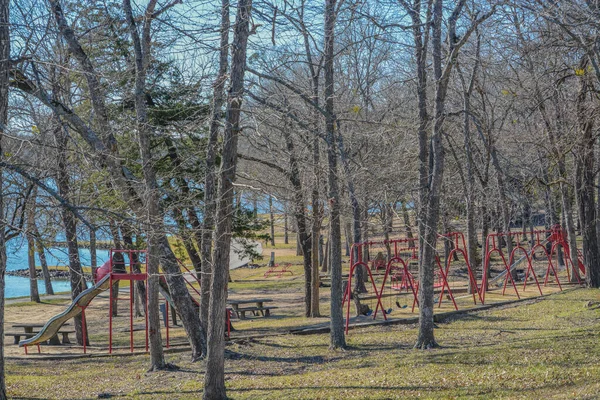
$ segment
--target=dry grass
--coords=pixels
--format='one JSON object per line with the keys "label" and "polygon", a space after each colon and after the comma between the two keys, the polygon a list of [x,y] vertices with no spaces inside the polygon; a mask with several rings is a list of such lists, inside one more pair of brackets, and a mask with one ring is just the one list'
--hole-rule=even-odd
{"label": "dry grass", "polygon": [[[452,317],[438,324],[435,336],[442,347],[425,352],[411,349],[417,334],[416,325],[395,325],[353,329],[348,336],[349,349],[340,353],[328,350],[329,338],[327,334],[300,336],[286,334],[290,329],[318,324],[327,326],[329,309],[329,289],[321,288],[321,319],[303,318],[303,278],[302,258],[295,255],[295,235],[290,235],[290,245],[284,245],[278,228],[276,247],[263,246],[266,265],[271,251],[276,251],[276,262],[292,262],[293,276],[264,278],[266,267],[234,270],[229,288],[231,298],[270,297],[278,307],[270,318],[252,318],[242,321],[234,320],[233,340],[227,346],[226,380],[229,394],[233,399],[309,399],[348,398],[365,399],[416,398],[596,398],[600,390],[600,368],[596,361],[600,356],[600,345],[597,340],[600,329],[600,310],[584,304],[600,301],[598,290],[577,290],[559,293],[554,285],[543,290],[553,295],[511,306]],[[177,372],[145,373],[149,360],[148,355],[127,355],[127,349],[119,350],[120,356],[53,361],[23,357],[23,350],[13,345],[6,345],[9,397],[24,399],[86,399],[91,398],[193,399],[201,397],[204,363],[190,363],[188,351],[167,353],[167,359],[181,367]],[[44,322],[69,304],[68,298],[54,298],[41,305],[20,301],[7,305],[5,328],[16,322]],[[91,342],[97,346],[89,350],[93,355],[105,354],[108,341],[108,305],[106,296],[102,295],[93,301],[87,312]],[[392,319],[411,317],[412,296],[408,294],[394,295],[383,300],[384,308],[393,307]],[[115,345],[125,347],[129,345],[128,316],[115,318]],[[79,347],[56,347],[44,346],[43,354],[82,353]],[[504,297],[497,291],[488,293],[486,300],[491,303],[517,299],[510,289]],[[171,328],[171,343],[185,343],[186,339],[182,328]],[[457,293],[457,301],[461,309],[473,306],[470,296]],[[135,331],[136,345],[144,344],[144,331]],[[446,300],[438,311],[452,311],[450,303]],[[521,295],[534,296],[538,293],[532,287]],[[465,285],[459,279],[451,283],[453,289]],[[134,327],[143,327],[144,318],[137,318]],[[408,308],[398,310],[394,305],[396,300]],[[344,269],[349,269],[346,257]]]}
{"label": "dry grass", "polygon": [[[233,342],[228,345],[227,384],[230,396],[235,399],[414,398],[595,398],[600,390],[600,367],[597,362],[600,352],[600,344],[597,339],[600,328],[600,309],[586,306],[589,301],[600,301],[600,293],[596,290],[576,290],[557,294],[517,306],[478,312],[439,323],[435,335],[442,348],[426,351],[418,351],[411,348],[416,336],[415,325],[364,328],[351,331],[348,338],[349,350],[342,352],[328,351],[328,335],[295,336],[285,335]],[[101,393],[115,398],[166,399],[191,399],[200,397],[202,387],[203,363],[190,364],[188,352],[167,354],[168,360],[177,364],[182,370],[175,372],[145,373],[149,357],[145,355],[122,357],[56,361],[28,360],[7,360],[8,391],[11,397],[32,399],[61,398],[96,398]]]}

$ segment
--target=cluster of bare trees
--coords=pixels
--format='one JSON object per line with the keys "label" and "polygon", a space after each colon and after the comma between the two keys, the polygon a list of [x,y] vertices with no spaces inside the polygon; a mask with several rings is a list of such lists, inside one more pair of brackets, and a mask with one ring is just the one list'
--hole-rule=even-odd
{"label": "cluster of bare trees", "polygon": [[[319,265],[321,236],[328,242],[327,263],[331,278],[331,348],[346,348],[341,309],[343,238],[350,243],[368,239],[370,235],[393,236],[396,217],[419,243],[420,327],[416,348],[434,348],[433,275],[437,233],[449,229],[453,220],[465,221],[470,259],[482,260],[478,245],[488,232],[533,227],[536,214],[544,213],[546,225],[563,224],[573,249],[577,248],[576,234],[582,233],[587,284],[599,288],[600,148],[596,141],[600,79],[600,5],[589,1],[369,0],[267,0],[212,3],[203,1],[77,2],[66,0],[0,0],[0,213],[0,331],[3,322],[5,242],[23,233],[35,248],[48,233],[36,226],[38,211],[57,216],[67,239],[74,297],[83,288],[77,241],[85,234],[93,245],[97,231],[104,229],[114,238],[116,247],[148,247],[148,294],[152,370],[169,367],[162,352],[158,310],[159,267],[164,274],[191,343],[193,360],[206,359],[205,399],[225,398],[224,335],[230,242],[245,200],[243,190],[273,196],[289,210],[304,260],[306,317],[319,317]],[[168,237],[178,236],[202,280],[200,308],[193,306]],[[4,398],[3,362],[0,357],[0,398]]]}

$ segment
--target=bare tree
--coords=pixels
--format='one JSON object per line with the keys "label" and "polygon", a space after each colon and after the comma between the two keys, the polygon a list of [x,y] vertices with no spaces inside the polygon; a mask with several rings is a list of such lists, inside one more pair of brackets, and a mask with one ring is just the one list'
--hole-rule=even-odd
{"label": "bare tree", "polygon": [[240,123],[241,108],[244,90],[244,76],[246,68],[246,55],[248,38],[250,33],[249,26],[252,0],[240,0],[238,4],[233,38],[230,86],[227,99],[227,107],[225,122],[218,202],[216,218],[215,245],[213,255],[213,263],[211,283],[211,293],[209,305],[207,358],[204,385],[203,399],[208,400],[226,399],[224,361],[224,342],[226,317],[227,286],[229,278],[229,259],[232,229],[233,206],[234,190],[233,184],[236,174],[238,136],[241,128]]}
{"label": "bare tree", "polygon": [[[3,140],[7,133],[9,80],[10,61],[9,0],[1,0],[0,3],[0,161],[3,161],[4,155]],[[6,254],[6,231],[7,225],[5,219],[0,217],[0,400],[7,400],[6,388],[4,354],[4,332],[5,290]],[[0,215],[4,215],[5,210],[4,189],[4,168],[0,168]]]}

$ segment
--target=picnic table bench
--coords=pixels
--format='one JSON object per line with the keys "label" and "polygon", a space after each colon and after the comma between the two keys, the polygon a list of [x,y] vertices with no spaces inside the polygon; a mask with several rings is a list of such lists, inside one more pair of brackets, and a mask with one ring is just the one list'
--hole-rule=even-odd
{"label": "picnic table bench", "polygon": [[[29,338],[34,336],[39,333],[39,329],[34,330],[34,328],[41,328],[46,325],[43,323],[20,323],[18,324],[13,324],[12,327],[15,328],[23,328],[23,331],[19,332],[5,332],[5,336],[12,336],[14,339],[14,344],[19,344],[21,337]],[[70,344],[69,334],[76,332],[73,330],[66,330],[62,329],[66,326],[69,326],[69,324],[64,324],[62,328],[49,340],[49,345],[60,345],[61,343],[58,337],[59,332],[62,336],[62,344]]]}
{"label": "picnic table bench", "polygon": [[[265,302],[266,303],[272,302],[272,299],[264,298],[257,298],[253,299],[237,300],[232,299],[228,300],[228,304],[231,306],[231,310],[234,312],[238,319],[246,319],[246,312],[252,312],[254,316],[258,316],[259,312],[263,317],[270,317],[270,311],[279,307],[274,306],[265,306]],[[252,304],[252,306],[244,306]]]}

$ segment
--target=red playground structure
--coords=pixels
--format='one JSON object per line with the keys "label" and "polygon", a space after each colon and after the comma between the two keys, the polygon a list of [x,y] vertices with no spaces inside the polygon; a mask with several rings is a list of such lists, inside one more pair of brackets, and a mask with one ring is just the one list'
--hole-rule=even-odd
{"label": "red playground structure", "polygon": [[[514,271],[521,262],[526,262],[523,290],[525,290],[529,279],[532,278],[541,296],[543,293],[534,268],[534,259],[536,254],[540,254],[542,259],[546,262],[544,280],[544,286],[547,286],[552,276],[559,289],[562,291],[558,268],[559,262],[559,248],[563,249],[568,281],[571,281],[571,268],[575,273],[574,277],[580,285],[582,283],[580,275],[585,273],[585,268],[578,252],[578,269],[574,268],[570,256],[571,252],[563,230],[560,225],[554,225],[550,230],[535,230],[530,232],[531,236],[529,250],[522,246],[524,232],[493,233],[487,236],[484,251],[484,268],[480,292],[483,303],[491,282],[503,279],[503,296],[510,281],[517,298],[521,298],[514,278]],[[504,271],[490,280],[491,263],[494,253],[499,256]],[[516,242],[513,246],[512,250],[507,259],[504,253],[502,243],[507,241]],[[515,261],[516,253],[522,253],[521,259]],[[556,265],[552,260],[556,256]]]}
{"label": "red playground structure", "polygon": [[[82,318],[83,353],[87,353],[88,333],[86,329],[86,309],[94,298],[105,291],[109,291],[108,330],[109,341],[108,348],[109,355],[113,353],[113,307],[117,301],[125,301],[129,303],[128,309],[129,313],[129,351],[134,352],[134,331],[140,328],[134,329],[135,282],[142,281],[147,284],[147,267],[148,255],[146,250],[111,249],[109,253],[109,260],[100,267],[93,278],[95,284],[84,291],[61,313],[51,318],[34,337],[19,341],[19,346],[24,347],[27,355],[28,346],[36,345],[40,353],[40,344],[53,337],[68,320],[80,314]],[[166,330],[166,348],[170,347],[169,326],[169,306],[173,304],[167,286],[164,282],[159,289],[165,300],[164,315],[163,319]],[[199,290],[192,284],[200,281],[198,277],[180,262],[181,268],[188,273],[183,276],[189,288],[199,295]],[[147,298],[144,302],[145,312],[144,322],[145,340],[144,349],[148,352],[148,327]],[[118,284],[122,281],[129,281],[129,294],[123,293],[124,297],[118,295],[123,287]],[[227,313],[227,324],[228,334],[230,328],[229,313]],[[197,299],[191,298],[197,305]]]}
{"label": "red playground structure", "polygon": [[[350,300],[354,295],[353,280],[358,268],[363,268],[368,277],[372,291],[370,295],[361,299],[374,299],[376,303],[372,318],[376,317],[380,309],[385,320],[387,320],[387,314],[391,313],[392,308],[385,309],[382,301],[387,287],[391,291],[406,291],[413,295],[412,312],[418,303],[419,282],[408,266],[418,260],[418,248],[416,244],[417,240],[412,238],[404,238],[386,241],[372,241],[353,244],[350,253],[350,268],[342,305],[345,306],[346,322],[346,331],[348,333],[351,308]],[[445,297],[450,300],[454,308],[458,311],[458,306],[448,279],[450,268],[460,254],[466,265],[469,283],[473,289],[472,294],[474,303],[477,304],[477,299],[481,300],[476,277],[468,259],[464,237],[461,232],[452,232],[441,236],[439,242],[449,244],[450,251],[443,261],[440,256],[436,254],[435,286],[439,291],[438,307],[440,308]],[[378,246],[386,251],[387,257],[380,254],[372,261],[368,260],[369,251]],[[376,283],[378,275],[382,277],[380,285]],[[389,292],[386,296],[393,296]],[[378,271],[383,269],[383,274]]]}
{"label": "red playground structure", "polygon": [[[435,260],[437,267],[434,271],[434,287],[439,308],[445,299],[449,300],[456,311],[458,307],[454,293],[457,289],[450,286],[451,278],[461,280],[461,290],[468,292],[475,305],[485,303],[485,295],[492,283],[499,282],[504,296],[509,283],[518,299],[521,299],[515,276],[519,265],[524,262],[522,291],[526,290],[529,281],[532,281],[538,292],[542,295],[542,286],[547,286],[553,279],[558,289],[562,290],[558,267],[559,249],[563,251],[568,281],[576,280],[581,284],[581,275],[585,273],[585,267],[578,251],[577,269],[572,265],[569,246],[564,232],[558,224],[547,230],[536,230],[529,232],[531,239],[527,245],[523,232],[493,233],[487,236],[483,250],[483,271],[479,281],[468,256],[465,238],[461,232],[451,232],[438,236],[438,241]],[[403,238],[386,241],[372,241],[353,244],[350,251],[350,267],[344,292],[342,305],[345,309],[345,329],[347,334],[349,329],[352,297],[358,295],[360,300],[374,300],[373,311],[364,311],[361,303],[360,312],[375,319],[380,310],[385,321],[393,308],[384,308],[384,297],[394,296],[392,291],[408,293],[412,298],[412,313],[418,305],[419,279],[415,266],[418,262],[419,249],[416,244],[418,239],[410,238]],[[370,284],[362,288],[354,287],[358,268],[363,270],[363,275]],[[507,248],[507,241],[515,242],[509,255],[502,250]],[[544,269],[543,275],[537,275],[536,268],[540,270],[540,262]],[[464,263],[464,268],[456,268],[457,262]],[[408,306],[402,306],[397,299],[396,304],[400,309]],[[370,259],[369,254],[378,254],[374,259]],[[538,280],[538,276],[544,278],[543,284]],[[489,276],[494,271],[495,277]],[[576,273],[571,275],[571,269]]]}

